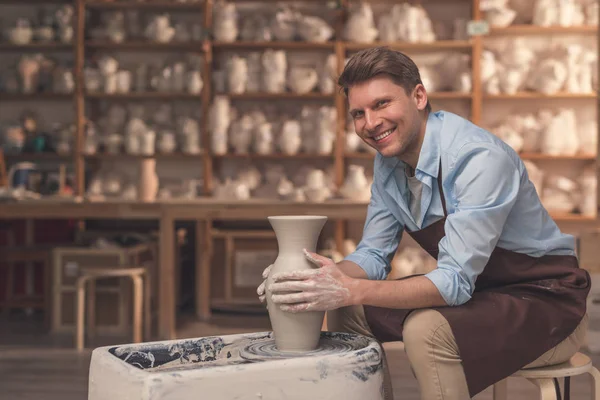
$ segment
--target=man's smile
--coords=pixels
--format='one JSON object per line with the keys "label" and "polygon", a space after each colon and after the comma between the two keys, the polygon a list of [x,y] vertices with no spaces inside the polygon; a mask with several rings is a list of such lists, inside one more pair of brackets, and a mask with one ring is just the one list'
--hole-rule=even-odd
{"label": "man's smile", "polygon": [[371,138],[377,142],[379,142],[387,138],[393,133],[396,128],[397,127],[393,127],[393,128],[387,130],[383,132],[382,133],[372,137]]}

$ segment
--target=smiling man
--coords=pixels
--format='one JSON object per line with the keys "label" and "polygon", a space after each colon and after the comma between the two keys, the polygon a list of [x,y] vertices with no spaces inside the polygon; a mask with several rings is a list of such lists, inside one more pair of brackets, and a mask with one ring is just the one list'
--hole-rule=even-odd
{"label": "smiling man", "polygon": [[[521,368],[560,363],[570,358],[580,347],[587,327],[586,300],[590,287],[589,274],[578,266],[573,237],[562,233],[544,208],[520,158],[510,147],[491,133],[452,113],[432,110],[416,64],[404,54],[385,48],[373,48],[356,53],[350,58],[338,82],[346,95],[357,134],[378,152],[375,159],[372,193],[362,238],[355,251],[339,263],[312,253],[306,256],[321,268],[315,270],[280,273],[270,287],[273,301],[289,312],[328,310],[329,330],[354,332],[373,337],[381,341],[403,341],[408,358],[419,385],[422,399],[467,399]],[[412,236],[424,250],[437,259],[437,268],[428,274],[397,280],[385,280],[403,232]],[[388,376],[384,386],[386,399],[393,399]],[[259,298],[265,300],[264,282],[258,289]]]}

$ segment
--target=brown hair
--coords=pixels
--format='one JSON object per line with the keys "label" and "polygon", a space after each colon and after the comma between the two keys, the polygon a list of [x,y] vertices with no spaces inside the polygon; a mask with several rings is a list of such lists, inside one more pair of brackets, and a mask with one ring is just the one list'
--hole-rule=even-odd
{"label": "brown hair", "polygon": [[[347,96],[349,88],[353,85],[364,82],[377,76],[384,75],[388,76],[393,82],[404,89],[408,96],[418,84],[422,84],[419,71],[414,61],[404,54],[398,51],[392,50],[386,47],[375,47],[362,50],[352,55],[349,59],[343,71],[338,80],[338,84]],[[431,107],[429,99],[426,106],[426,112],[431,112]]]}

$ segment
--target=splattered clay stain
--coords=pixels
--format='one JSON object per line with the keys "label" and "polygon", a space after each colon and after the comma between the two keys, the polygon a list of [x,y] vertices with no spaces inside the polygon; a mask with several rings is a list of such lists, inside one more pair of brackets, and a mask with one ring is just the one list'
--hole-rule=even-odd
{"label": "splattered clay stain", "polygon": [[[319,348],[311,352],[299,353],[287,353],[278,351],[276,347],[272,332],[267,333],[247,335],[240,339],[228,343],[220,337],[209,337],[198,339],[179,341],[173,344],[161,343],[151,343],[141,347],[138,345],[111,347],[108,352],[131,365],[149,372],[171,370],[179,370],[193,368],[202,368],[226,365],[245,364],[253,362],[261,362],[291,358],[317,356],[331,356],[347,358],[347,362],[354,365],[352,376],[362,381],[367,381],[369,377],[378,373],[383,367],[380,349],[368,346],[369,340],[361,336],[343,333],[322,332]],[[326,379],[329,373],[328,363],[320,360],[318,367],[320,379]]]}

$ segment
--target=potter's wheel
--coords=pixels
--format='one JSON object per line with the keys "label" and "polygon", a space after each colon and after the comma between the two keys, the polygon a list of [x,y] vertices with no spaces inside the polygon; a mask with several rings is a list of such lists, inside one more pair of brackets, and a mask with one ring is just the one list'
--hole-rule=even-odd
{"label": "potter's wheel", "polygon": [[332,335],[324,332],[321,336],[318,348],[312,351],[284,352],[277,349],[274,337],[271,337],[254,341],[243,347],[239,353],[240,357],[249,361],[267,361],[271,360],[313,356],[324,356],[337,354],[341,354],[354,351],[365,346],[365,340],[348,340],[348,336],[340,340],[339,334]]}

